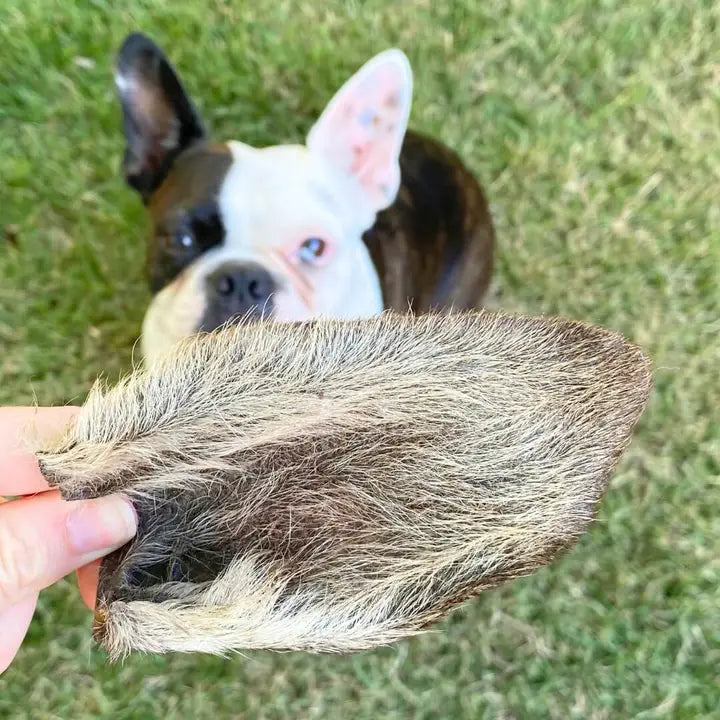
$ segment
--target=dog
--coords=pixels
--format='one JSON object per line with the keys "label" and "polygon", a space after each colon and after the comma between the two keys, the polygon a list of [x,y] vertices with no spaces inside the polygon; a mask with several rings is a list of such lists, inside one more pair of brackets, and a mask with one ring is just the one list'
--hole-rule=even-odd
{"label": "dog", "polygon": [[163,51],[148,37],[134,32],[126,38],[117,56],[115,82],[121,103],[126,144],[123,165],[126,182],[139,193],[149,213],[152,229],[148,258],[150,288],[154,295],[143,321],[141,346],[144,357],[153,360],[181,338],[244,320],[299,321],[322,317],[345,319],[373,317],[385,309],[401,312],[476,308],[481,304],[491,278],[494,249],[494,229],[483,189],[453,151],[427,136],[407,130],[412,91],[412,71],[404,53],[392,49],[375,56],[344,84],[309,131],[305,145],[280,145],[257,149],[240,142],[211,142],[196,109]]}

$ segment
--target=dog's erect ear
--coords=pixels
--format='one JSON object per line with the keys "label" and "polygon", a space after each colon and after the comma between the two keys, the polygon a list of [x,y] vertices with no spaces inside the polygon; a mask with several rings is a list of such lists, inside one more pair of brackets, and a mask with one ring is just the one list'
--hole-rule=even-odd
{"label": "dog's erect ear", "polygon": [[160,48],[143,34],[133,33],[126,38],[118,54],[115,81],[121,101],[127,146],[124,159],[124,172],[128,183],[146,199],[161,183],[174,159],[184,149],[205,136],[205,131],[197,113],[169,62]]}
{"label": "dog's erect ear", "polygon": [[308,135],[307,144],[310,150],[321,155],[343,172],[357,178],[372,210],[377,212],[392,204],[397,194],[400,183],[400,171],[398,159],[409,116],[412,92],[412,72],[406,56],[399,50],[388,50],[374,57],[344,84],[331,101]]}

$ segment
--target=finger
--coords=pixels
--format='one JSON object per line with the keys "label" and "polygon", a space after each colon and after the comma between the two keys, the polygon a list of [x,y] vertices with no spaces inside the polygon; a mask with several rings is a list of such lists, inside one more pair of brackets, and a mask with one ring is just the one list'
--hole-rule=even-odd
{"label": "finger", "polygon": [[22,495],[45,491],[48,485],[39,470],[36,459],[27,449],[30,441],[39,442],[50,440],[61,435],[80,409],[76,407],[56,407],[48,408],[13,407],[0,409],[0,495]]}
{"label": "finger", "polygon": [[33,615],[37,600],[37,594],[33,594],[0,613],[0,675],[6,670],[14,658],[25,636]]}
{"label": "finger", "polygon": [[78,584],[81,596],[84,602],[90,610],[94,610],[96,602],[98,580],[101,560],[97,560],[83,567],[78,569],[77,574]]}
{"label": "finger", "polygon": [[25,597],[50,585],[74,570],[81,567],[123,545],[134,535],[136,528],[136,516],[129,502],[120,496],[108,496],[95,499],[69,502],[62,500],[58,492],[52,491],[29,498],[23,498],[0,505],[0,610],[9,607]]}

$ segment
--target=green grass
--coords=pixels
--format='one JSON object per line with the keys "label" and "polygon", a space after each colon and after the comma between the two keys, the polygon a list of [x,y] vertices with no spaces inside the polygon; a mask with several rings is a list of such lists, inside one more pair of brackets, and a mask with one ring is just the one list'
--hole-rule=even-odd
{"label": "green grass", "polygon": [[[616,328],[647,349],[655,363],[655,390],[639,431],[612,483],[596,524],[577,548],[540,573],[472,601],[429,635],[374,652],[343,658],[254,653],[228,660],[197,656],[135,657],[111,668],[89,638],[89,618],[71,581],[45,592],[27,640],[11,670],[0,679],[0,718],[407,718],[698,718],[720,717],[720,17],[718,2],[663,0],[499,0],[327,2],[169,0],[123,3],[0,0],[0,402],[49,404],[80,400],[98,373],[114,378],[127,369],[148,295],[143,274],[144,219],[140,204],[120,180],[120,119],[111,79],[112,56],[127,31],[142,28],[167,48],[217,135],[257,144],[299,140],[339,83],[371,54],[394,44],[407,50],[417,77],[412,123],[454,146],[486,183],[498,229],[497,305],[512,310],[566,315]],[[92,68],[76,64],[77,56],[94,60]],[[17,245],[5,240],[15,225]]]}

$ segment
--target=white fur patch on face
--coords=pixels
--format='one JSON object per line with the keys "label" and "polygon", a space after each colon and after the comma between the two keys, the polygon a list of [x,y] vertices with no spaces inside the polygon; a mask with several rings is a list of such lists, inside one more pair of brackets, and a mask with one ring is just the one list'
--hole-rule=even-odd
{"label": "white fur patch on face", "polygon": [[[261,264],[276,278],[278,288],[273,297],[274,318],[284,320],[304,320],[319,317],[366,317],[382,312],[382,298],[377,274],[361,235],[375,221],[375,214],[366,211],[358,196],[357,186],[302,146],[275,146],[263,149],[255,149],[240,143],[228,143],[235,160],[228,173],[221,189],[218,202],[226,231],[226,238],[221,254],[225,258],[232,253]],[[325,254],[314,263],[305,261],[299,250],[308,238],[322,239]]]}

